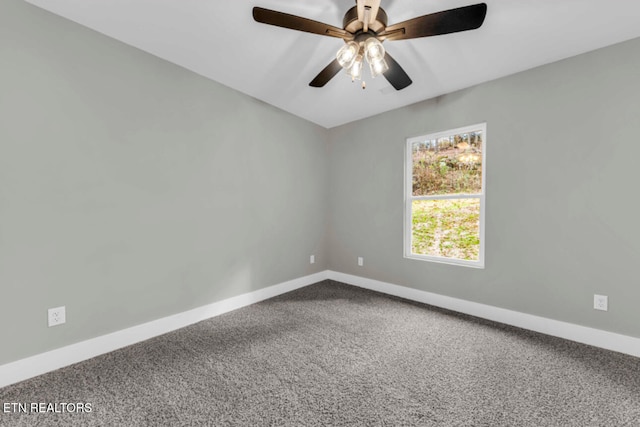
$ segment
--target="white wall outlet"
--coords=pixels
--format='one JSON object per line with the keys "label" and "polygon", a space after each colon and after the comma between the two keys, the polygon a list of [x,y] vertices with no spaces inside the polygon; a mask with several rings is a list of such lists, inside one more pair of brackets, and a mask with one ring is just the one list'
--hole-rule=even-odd
{"label": "white wall outlet", "polygon": [[310,264],[314,264],[315,262],[315,255],[311,255],[310,258]]}
{"label": "white wall outlet", "polygon": [[594,297],[594,309],[598,310],[607,311],[608,311],[608,296],[595,294]]}
{"label": "white wall outlet", "polygon": [[50,327],[60,325],[66,323],[66,310],[65,306],[48,309],[48,326]]}
{"label": "white wall outlet", "polygon": [[362,266],[364,265],[364,261],[363,257],[358,257],[358,266]]}

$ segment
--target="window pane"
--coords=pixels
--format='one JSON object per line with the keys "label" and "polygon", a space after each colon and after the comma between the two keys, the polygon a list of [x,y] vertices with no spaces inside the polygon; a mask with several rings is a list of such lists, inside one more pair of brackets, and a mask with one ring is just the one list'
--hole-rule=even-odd
{"label": "window pane", "polygon": [[480,194],[482,190],[482,140],[483,136],[481,131],[462,133],[448,137],[416,142],[412,143],[412,158],[413,196],[452,194]]}
{"label": "window pane", "polygon": [[470,199],[418,200],[412,201],[412,235],[411,242],[413,254],[452,258],[477,261],[479,257],[480,237],[479,233],[480,199],[474,198]]}

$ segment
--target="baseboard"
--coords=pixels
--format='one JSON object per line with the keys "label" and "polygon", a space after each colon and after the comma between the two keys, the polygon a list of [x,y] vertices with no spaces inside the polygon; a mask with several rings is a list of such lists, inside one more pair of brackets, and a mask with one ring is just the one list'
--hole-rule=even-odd
{"label": "baseboard", "polygon": [[534,331],[638,357],[640,357],[640,338],[633,337],[569,323],[478,303],[432,293],[353,275],[331,271],[327,271],[327,278],[336,281],[427,304],[525,329]]}
{"label": "baseboard", "polygon": [[327,279],[327,271],[320,272],[244,294],[184,312],[77,343],[23,359],[0,366],[0,387],[4,387],[27,379],[125,347],[172,331],[273,297]]}
{"label": "baseboard", "polygon": [[640,358],[640,339],[628,336],[537,316],[455,298],[441,295],[358,276],[327,270],[227,299],[181,313],[163,318],[16,361],[0,366],[0,387],[6,386],[146,340],[198,322],[328,279],[431,305],[522,328],[630,355]]}

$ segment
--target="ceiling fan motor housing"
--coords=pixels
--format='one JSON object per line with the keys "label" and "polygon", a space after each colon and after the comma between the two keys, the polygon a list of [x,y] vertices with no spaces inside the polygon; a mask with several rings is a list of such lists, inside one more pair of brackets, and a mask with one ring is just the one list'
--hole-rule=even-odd
{"label": "ceiling fan motor housing", "polygon": [[[343,29],[352,34],[356,34],[364,29],[363,23],[358,20],[358,15],[357,6],[354,6],[346,12],[343,21]],[[379,8],[375,20],[369,24],[369,31],[373,32],[374,35],[382,31],[386,28],[388,20],[386,12],[381,8]]]}

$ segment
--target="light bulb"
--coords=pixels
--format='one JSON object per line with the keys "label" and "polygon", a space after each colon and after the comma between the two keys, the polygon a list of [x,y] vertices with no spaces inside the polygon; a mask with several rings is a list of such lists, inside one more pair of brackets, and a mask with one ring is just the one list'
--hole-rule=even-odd
{"label": "light bulb", "polygon": [[389,69],[388,65],[385,60],[383,56],[382,58],[373,61],[369,61],[370,73],[371,71],[372,78],[374,78],[385,72]]}
{"label": "light bulb", "polygon": [[374,37],[370,37],[364,42],[364,46],[365,56],[368,62],[372,63],[379,60],[384,58],[385,54],[385,50],[381,42]]}
{"label": "light bulb", "polygon": [[363,60],[362,55],[358,54],[355,59],[355,60],[352,65],[348,70],[347,68],[347,74],[351,75],[352,80],[359,80],[362,78],[362,74]]}
{"label": "light bulb", "polygon": [[348,70],[352,67],[357,57],[359,49],[359,44],[353,41],[350,41],[343,46],[336,54],[336,58],[340,66]]}

